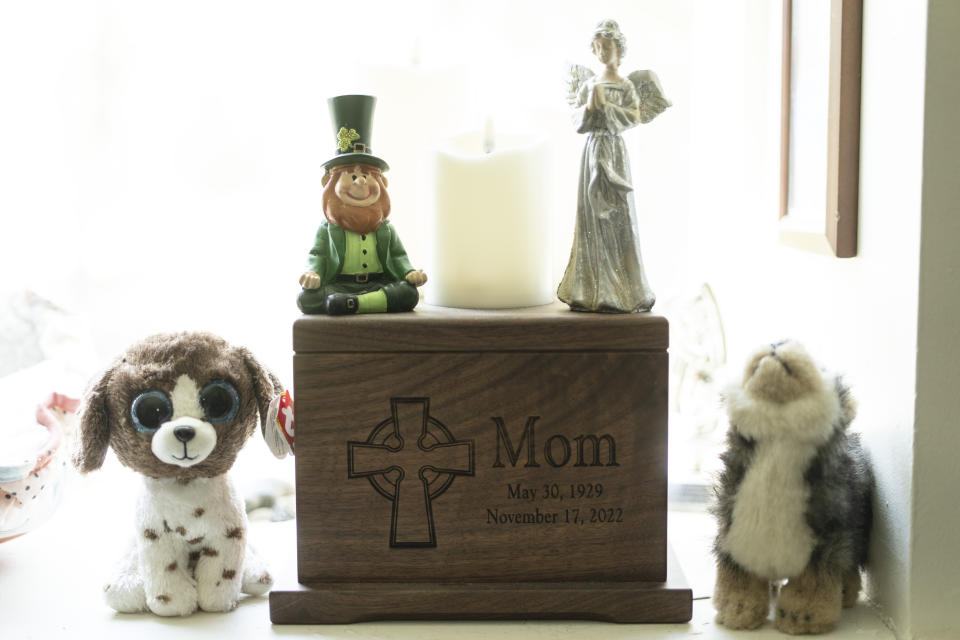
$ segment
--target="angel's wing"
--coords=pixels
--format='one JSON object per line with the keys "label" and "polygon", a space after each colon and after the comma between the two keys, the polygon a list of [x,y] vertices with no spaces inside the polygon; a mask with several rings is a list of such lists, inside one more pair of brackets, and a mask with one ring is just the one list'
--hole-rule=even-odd
{"label": "angel's wing", "polygon": [[665,97],[663,89],[656,74],[652,71],[646,70],[639,70],[630,73],[628,77],[636,88],[640,102],[641,122],[646,123],[653,119],[668,107],[672,106],[672,102]]}
{"label": "angel's wing", "polygon": [[578,103],[579,94],[584,84],[590,77],[594,76],[594,72],[586,66],[575,64],[570,64],[567,82],[567,100],[570,105],[574,107],[580,106]]}

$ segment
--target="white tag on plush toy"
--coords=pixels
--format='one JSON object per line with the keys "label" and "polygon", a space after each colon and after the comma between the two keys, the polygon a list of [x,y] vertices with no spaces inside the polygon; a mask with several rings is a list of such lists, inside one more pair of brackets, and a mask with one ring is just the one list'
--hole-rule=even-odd
{"label": "white tag on plush toy", "polygon": [[292,398],[287,390],[272,400],[267,411],[267,422],[264,437],[269,448],[276,458],[281,459],[294,452],[294,435],[295,431]]}

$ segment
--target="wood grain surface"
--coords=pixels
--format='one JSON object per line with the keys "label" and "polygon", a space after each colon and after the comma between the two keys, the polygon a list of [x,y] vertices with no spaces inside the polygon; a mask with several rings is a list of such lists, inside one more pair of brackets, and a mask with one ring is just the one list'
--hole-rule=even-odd
{"label": "wood grain surface", "polygon": [[519,309],[499,310],[453,309],[423,305],[410,313],[334,317],[322,316],[303,316],[295,322],[293,336],[295,353],[319,352],[478,351],[503,351],[666,350],[668,346],[668,324],[665,318],[651,314],[606,314],[574,312],[558,301],[551,305]]}
{"label": "wood grain surface", "polygon": [[[387,607],[381,619],[405,617],[499,617],[566,617],[603,619],[640,620],[661,611],[671,619],[681,619],[685,591],[666,589],[667,389],[667,320],[646,314],[617,315],[577,314],[551,306],[522,311],[484,312],[439,309],[366,318],[303,318],[294,326],[298,582],[311,586],[293,600],[277,595],[277,610],[336,609],[340,620],[378,619],[377,608],[359,604],[367,600],[437,601],[424,607]],[[642,616],[629,602],[644,602]]]}
{"label": "wood grain surface", "polygon": [[[666,510],[666,355],[629,353],[469,354],[342,354],[295,356],[297,436],[296,460],[300,578],[305,582],[363,580],[385,581],[402,574],[405,580],[663,580],[665,574]],[[366,478],[348,478],[348,442],[365,442],[378,425],[391,418],[391,398],[429,398],[429,415],[447,428],[457,442],[473,442],[475,461],[474,475],[455,477],[447,490],[431,502],[437,539],[435,548],[391,548],[392,501],[377,491]],[[581,439],[585,466],[578,466],[578,436],[613,437],[616,466],[609,466],[608,439],[601,443],[600,466],[593,466],[593,439]],[[403,483],[418,484],[417,469],[407,468]],[[541,514],[552,522],[522,523]],[[530,418],[536,418],[527,440],[523,436]],[[515,467],[508,458],[521,450]],[[498,419],[508,438],[498,436]],[[529,466],[531,439],[535,466]]]}
{"label": "wood grain surface", "polygon": [[609,583],[586,582],[509,584],[497,583],[428,584],[406,583],[327,583],[290,586],[281,575],[279,587],[270,592],[270,617],[273,624],[345,624],[383,620],[424,620],[581,619],[617,623],[684,623],[692,618],[692,592],[671,552],[667,581],[662,583],[613,582]]}

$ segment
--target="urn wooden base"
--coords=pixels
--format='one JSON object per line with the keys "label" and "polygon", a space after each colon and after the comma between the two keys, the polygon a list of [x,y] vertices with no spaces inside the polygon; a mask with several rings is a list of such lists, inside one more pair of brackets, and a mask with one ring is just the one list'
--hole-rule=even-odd
{"label": "urn wooden base", "polygon": [[274,622],[343,622],[379,619],[526,618],[583,618],[625,622],[689,620],[691,595],[678,576],[668,578],[666,533],[667,431],[667,321],[651,314],[608,315],[575,313],[558,304],[525,310],[481,311],[423,308],[413,313],[341,318],[303,317],[294,325],[294,389],[296,424],[297,560],[300,590],[271,593],[271,617]]}
{"label": "urn wooden base", "polygon": [[692,593],[672,556],[669,563],[667,582],[661,583],[627,582],[567,582],[512,584],[496,583],[423,584],[419,583],[321,583],[313,585],[297,585],[294,589],[272,591],[270,595],[270,620],[276,624],[343,624],[388,620],[441,620],[578,619],[620,623],[683,623],[692,618]]}

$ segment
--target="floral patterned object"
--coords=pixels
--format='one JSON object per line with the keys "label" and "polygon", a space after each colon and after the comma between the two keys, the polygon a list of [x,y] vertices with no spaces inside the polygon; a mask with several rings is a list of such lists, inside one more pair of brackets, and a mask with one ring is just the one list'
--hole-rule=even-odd
{"label": "floral patterned object", "polygon": [[24,465],[0,467],[0,543],[21,535],[36,527],[52,514],[59,502],[61,485],[66,460],[61,447],[63,438],[62,421],[76,412],[79,405],[79,400],[52,393],[47,400],[37,408],[37,422],[48,429],[50,436],[33,461],[27,461]]}

